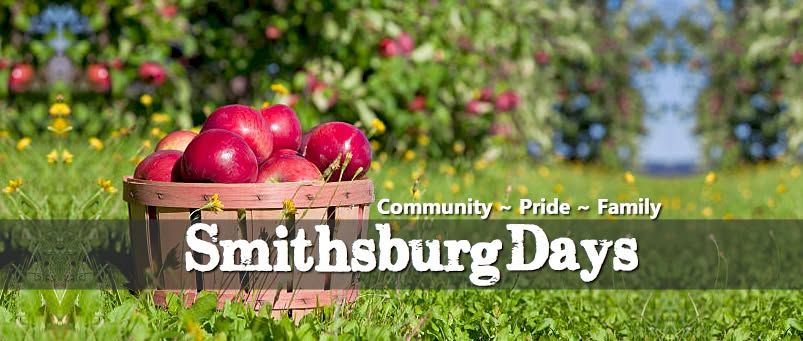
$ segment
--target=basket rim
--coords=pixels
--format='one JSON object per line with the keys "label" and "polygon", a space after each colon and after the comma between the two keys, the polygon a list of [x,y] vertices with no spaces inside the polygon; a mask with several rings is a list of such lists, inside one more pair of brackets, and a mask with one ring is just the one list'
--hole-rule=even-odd
{"label": "basket rim", "polygon": [[130,204],[138,204],[146,206],[185,208],[195,208],[203,206],[213,194],[218,194],[220,200],[226,205],[226,209],[275,209],[282,208],[285,200],[291,199],[297,207],[328,207],[366,205],[372,204],[374,200],[373,181],[369,179],[326,183],[317,181],[277,183],[240,183],[236,184],[163,182],[138,179],[128,176],[123,176],[123,199]]}
{"label": "basket rim", "polygon": [[188,182],[167,182],[137,179],[129,175],[122,177],[124,184],[148,185],[151,186],[187,188],[187,187],[198,188],[219,188],[223,186],[234,189],[241,188],[270,187],[276,188],[285,187],[310,186],[324,186],[330,184],[355,184],[374,183],[371,179],[365,178],[356,180],[348,181],[331,182],[315,181],[286,182],[278,183],[210,183]]}

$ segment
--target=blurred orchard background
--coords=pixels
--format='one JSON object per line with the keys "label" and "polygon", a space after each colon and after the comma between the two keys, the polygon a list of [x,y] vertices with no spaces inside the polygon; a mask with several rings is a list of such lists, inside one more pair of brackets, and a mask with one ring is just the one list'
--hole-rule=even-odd
{"label": "blurred orchard background", "polygon": [[[376,150],[405,161],[422,156],[445,158],[460,156],[484,160],[530,156],[540,161],[569,160],[626,168],[669,162],[659,156],[682,150],[691,168],[725,166],[799,157],[803,133],[803,101],[801,97],[803,46],[799,38],[802,3],[795,1],[677,1],[539,1],[285,1],[215,3],[203,1],[69,2],[56,5],[41,1],[23,3],[4,0],[0,16],[0,80],[0,127],[3,137],[17,141],[51,132],[65,131],[102,141],[123,132],[156,138],[172,130],[196,128],[216,106],[237,102],[259,107],[272,103],[288,103],[298,112],[305,128],[333,119],[356,123],[370,135]],[[70,116],[58,122],[53,103],[67,103]],[[680,133],[693,134],[693,141],[684,147]],[[684,100],[696,103],[687,107],[677,103]]]}

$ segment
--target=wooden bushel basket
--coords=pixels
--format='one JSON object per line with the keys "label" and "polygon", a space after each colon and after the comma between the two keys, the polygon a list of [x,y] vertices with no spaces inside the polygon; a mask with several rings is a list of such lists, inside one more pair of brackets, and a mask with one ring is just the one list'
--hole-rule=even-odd
{"label": "wooden bushel basket", "polygon": [[[270,307],[273,316],[289,315],[296,319],[321,306],[354,302],[357,298],[359,279],[356,273],[273,272],[185,272],[184,255],[187,250],[185,239],[187,228],[197,222],[229,222],[219,225],[218,239],[272,240],[277,225],[306,229],[307,238],[314,241],[308,252],[318,254],[313,225],[320,223],[329,224],[332,239],[342,240],[348,245],[356,239],[365,238],[365,222],[368,218],[369,206],[374,201],[373,184],[369,179],[345,182],[321,183],[261,183],[235,184],[155,182],[124,177],[123,196],[129,207],[129,229],[133,259],[133,281],[142,287],[155,287],[154,299],[157,304],[166,305],[167,294],[172,292],[182,297],[186,305],[191,305],[201,290],[217,291],[219,308],[231,300],[246,302],[256,309]],[[216,193],[224,206],[223,212],[199,211]],[[288,199],[293,201],[296,211],[294,216],[288,215],[285,206]]]}

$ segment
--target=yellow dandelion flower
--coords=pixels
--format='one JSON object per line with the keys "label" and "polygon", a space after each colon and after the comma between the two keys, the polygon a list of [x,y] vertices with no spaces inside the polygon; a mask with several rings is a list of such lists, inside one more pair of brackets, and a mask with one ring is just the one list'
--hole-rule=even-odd
{"label": "yellow dandelion flower", "polygon": [[51,164],[58,162],[59,156],[59,155],[58,151],[54,149],[46,155],[48,163]]}
{"label": "yellow dandelion flower", "polygon": [[458,141],[454,143],[452,147],[454,152],[457,154],[462,154],[465,150],[465,145],[462,141]]}
{"label": "yellow dandelion flower", "polygon": [[220,200],[219,196],[216,192],[215,194],[211,195],[208,200],[206,204],[197,210],[192,213],[194,213],[201,210],[207,210],[212,212],[215,213],[221,212],[224,208],[223,204]]}
{"label": "yellow dandelion flower", "polygon": [[386,130],[386,126],[384,122],[377,118],[374,118],[371,123],[372,128],[376,134],[383,134]]}
{"label": "yellow dandelion flower", "polygon": [[456,169],[454,166],[448,165],[445,170],[444,173],[450,176],[454,176],[456,173]]}
{"label": "yellow dandelion flower", "polygon": [[673,196],[671,200],[671,208],[676,210],[680,208],[681,204],[681,200],[680,197],[676,196]]}
{"label": "yellow dandelion flower", "polygon": [[768,198],[767,201],[767,206],[770,208],[774,208],[776,206],[776,202],[774,198]]}
{"label": "yellow dandelion flower", "polygon": [[0,130],[0,139],[5,139],[10,137],[10,134],[8,130]]}
{"label": "yellow dandelion flower", "polygon": [[93,149],[99,151],[103,149],[104,148],[104,144],[100,139],[96,137],[93,137],[88,140],[88,142],[89,146]]}
{"label": "yellow dandelion flower", "polygon": [[424,134],[420,134],[417,138],[417,143],[422,146],[426,146],[430,143],[430,139],[428,135]]}
{"label": "yellow dandelion flower", "polygon": [[49,109],[49,114],[52,116],[58,117],[67,116],[71,114],[71,110],[69,106],[67,104],[58,102],[60,103],[53,103]]}
{"label": "yellow dandelion flower", "polygon": [[624,173],[623,177],[625,182],[629,184],[631,184],[635,183],[635,176],[629,171],[628,171]]}
{"label": "yellow dandelion flower", "polygon": [[153,99],[151,95],[147,94],[144,94],[140,96],[139,100],[141,104],[147,107],[150,107],[153,103]]}
{"label": "yellow dandelion flower", "polygon": [[465,185],[470,186],[474,184],[475,178],[473,173],[465,173],[463,177],[463,181]]}
{"label": "yellow dandelion flower", "polygon": [[522,185],[518,185],[516,188],[517,193],[518,193],[523,196],[524,195],[528,194],[528,189],[526,186]]}
{"label": "yellow dandelion flower", "polygon": [[26,149],[31,145],[32,141],[32,139],[28,137],[22,137],[16,144],[16,148],[18,151],[22,151]]}
{"label": "yellow dandelion flower", "polygon": [[484,159],[478,159],[474,164],[474,169],[480,171],[486,169],[488,165],[488,161]]}
{"label": "yellow dandelion flower", "polygon": [[128,135],[131,131],[129,128],[125,127],[121,127],[121,128],[115,130],[111,133],[111,137],[116,138]]}
{"label": "yellow dandelion flower", "polygon": [[423,176],[424,172],[422,169],[414,169],[411,173],[411,179],[416,180],[420,179]]}
{"label": "yellow dandelion flower", "polygon": [[371,147],[373,151],[377,151],[381,148],[381,144],[377,141],[371,141]]}
{"label": "yellow dandelion flower", "polygon": [[390,191],[391,189],[392,191],[395,187],[395,186],[394,182],[390,180],[387,180],[383,182],[383,188]]}
{"label": "yellow dandelion flower", "polygon": [[372,161],[371,164],[371,170],[376,171],[374,172],[382,170],[381,169],[381,164],[377,161]]}
{"label": "yellow dandelion flower", "polygon": [[709,184],[708,185],[712,184],[717,180],[717,176],[715,172],[711,171],[705,176],[704,180],[705,184]]}
{"label": "yellow dandelion flower", "polygon": [[160,138],[163,137],[164,133],[160,128],[156,127],[155,127],[150,130],[150,135],[154,137]]}
{"label": "yellow dandelion flower", "polygon": [[538,172],[539,176],[544,177],[549,177],[550,175],[550,169],[543,165],[538,168]]}
{"label": "yellow dandelion flower", "polygon": [[205,339],[206,334],[200,325],[196,322],[191,319],[187,319],[186,326],[186,330],[187,334],[191,336],[193,341],[200,341]]}
{"label": "yellow dandelion flower", "polygon": [[704,207],[701,212],[703,216],[707,218],[712,216],[713,214],[713,209],[710,207]]}
{"label": "yellow dandelion flower", "polygon": [[726,220],[732,220],[734,219],[734,215],[732,214],[733,213],[727,212],[723,215],[723,219]]}
{"label": "yellow dandelion flower", "polygon": [[500,212],[501,210],[502,203],[498,201],[495,201],[492,208],[494,212]]}
{"label": "yellow dandelion flower", "polygon": [[776,190],[777,193],[786,193],[787,191],[788,190],[786,185],[782,182],[777,185]]}
{"label": "yellow dandelion flower", "polygon": [[14,179],[8,180],[7,185],[3,190],[4,193],[9,194],[18,191],[20,187],[24,184],[24,182],[22,178],[16,178],[18,179]]}
{"label": "yellow dandelion flower", "polygon": [[263,102],[261,106],[262,110],[263,109],[267,108],[271,106],[271,103],[268,101],[263,101]]}
{"label": "yellow dandelion flower", "polygon": [[51,125],[48,126],[48,130],[52,132],[57,135],[64,135],[70,131],[74,128],[72,127],[68,120],[63,118],[59,117],[52,120]]}
{"label": "yellow dandelion flower", "polygon": [[560,183],[556,183],[553,187],[553,192],[556,194],[561,194],[564,190],[564,186]]}
{"label": "yellow dandelion flower", "polygon": [[800,166],[796,165],[790,169],[789,174],[792,178],[796,178],[800,176],[801,174],[801,170]]}
{"label": "yellow dandelion flower", "polygon": [[459,184],[455,183],[453,183],[450,187],[451,192],[456,194],[457,193],[460,191],[460,187]]}
{"label": "yellow dandelion flower", "polygon": [[107,193],[112,194],[117,192],[117,189],[113,186],[112,181],[107,179],[100,178],[97,180],[97,184],[102,190],[102,191]]}
{"label": "yellow dandelion flower", "polygon": [[277,83],[271,85],[271,90],[276,93],[278,94],[285,95],[289,94],[289,91],[283,84]]}
{"label": "yellow dandelion flower", "polygon": [[143,140],[142,143],[142,147],[146,149],[150,149],[152,148],[152,144],[151,140]]}
{"label": "yellow dandelion flower", "polygon": [[169,115],[162,113],[158,112],[151,115],[151,122],[155,123],[156,124],[160,124],[164,123],[169,122],[171,118],[170,117]]}
{"label": "yellow dandelion flower", "polygon": [[286,217],[287,216],[294,216],[297,212],[294,202],[292,199],[285,199],[283,202],[283,211]]}
{"label": "yellow dandelion flower", "polygon": [[413,191],[412,194],[414,200],[419,200],[421,197],[421,192],[419,191]]}
{"label": "yellow dandelion flower", "polygon": [[61,157],[62,161],[67,164],[71,164],[73,161],[74,155],[67,150],[65,148],[63,151],[62,149]]}
{"label": "yellow dandelion flower", "polygon": [[403,158],[407,161],[413,160],[416,156],[416,154],[415,152],[411,150],[406,150],[403,156]]}

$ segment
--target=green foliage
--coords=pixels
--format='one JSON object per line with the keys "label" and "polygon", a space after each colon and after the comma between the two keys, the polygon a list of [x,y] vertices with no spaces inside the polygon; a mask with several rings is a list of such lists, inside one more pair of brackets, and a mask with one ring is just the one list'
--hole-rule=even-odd
{"label": "green foliage", "polygon": [[[45,81],[44,71],[55,55],[48,42],[54,35],[26,35],[32,17],[43,10],[44,4],[9,5],[3,14],[15,18],[0,35],[2,54],[8,64],[30,62],[38,72],[33,85],[26,91],[12,94],[4,83],[0,87],[9,100],[1,102],[7,115],[2,125],[28,137],[46,129],[46,105],[61,93],[74,109],[74,128],[88,136],[102,136],[119,127],[153,127],[152,113],[165,113],[173,119],[158,126],[162,129],[187,128],[201,123],[215,106],[238,101],[260,107],[264,101],[293,103],[306,128],[323,121],[338,120],[361,123],[388,152],[414,151],[435,156],[455,155],[453,144],[463,145],[466,152],[476,156],[497,141],[536,141],[544,151],[551,149],[553,129],[565,131],[575,118],[557,115],[552,109],[560,88],[571,82],[603,81],[604,90],[595,94],[588,114],[612,126],[606,145],[633,145],[640,132],[640,96],[629,86],[629,61],[657,26],[631,27],[626,20],[631,8],[600,15],[592,2],[505,2],[417,1],[348,1],[283,1],[253,4],[192,1],[172,5],[159,2],[124,2],[84,3],[76,8],[88,18],[93,33],[67,36],[73,42],[66,52],[76,76],[66,84]],[[109,90],[94,89],[85,72],[91,63],[106,65],[112,81]],[[140,78],[137,68],[151,60],[165,67],[167,79],[161,86]],[[507,90],[520,98],[511,109],[500,108],[497,96]],[[468,109],[484,87],[492,90],[492,97],[483,99],[482,110]],[[382,40],[394,41],[396,53],[382,52]],[[403,35],[411,38],[409,50],[396,46]],[[278,83],[290,88],[288,94],[276,93],[271,86]],[[139,99],[142,94],[151,94],[154,103],[144,106]],[[634,105],[622,108],[623,99]]]}
{"label": "green foliage", "polygon": [[735,8],[729,11],[722,10],[711,0],[705,6],[712,19],[709,28],[688,18],[679,23],[688,38],[701,52],[688,61],[690,68],[695,69],[705,66],[710,74],[708,86],[697,100],[698,124],[697,131],[701,136],[709,163],[730,165],[739,160],[761,161],[781,158],[785,155],[797,155],[803,143],[803,102],[799,94],[803,91],[803,48],[798,37],[802,34],[799,23],[803,9],[803,4],[794,1],[736,2]]}

